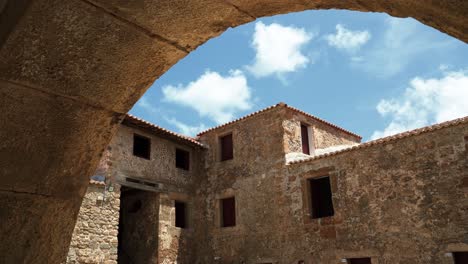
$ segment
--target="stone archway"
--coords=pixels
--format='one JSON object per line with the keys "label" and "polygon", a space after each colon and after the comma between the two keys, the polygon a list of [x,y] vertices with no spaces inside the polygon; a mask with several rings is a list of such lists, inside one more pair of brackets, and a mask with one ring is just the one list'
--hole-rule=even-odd
{"label": "stone archway", "polygon": [[137,1],[103,0],[0,0],[0,173],[0,238],[0,263],[60,263],[65,257],[77,213],[87,185],[87,178],[97,164],[99,157],[123,116],[153,82],[179,60],[200,45],[231,27],[252,21],[259,17],[311,9],[328,9],[333,8],[374,12],[385,12],[393,16],[411,17],[468,43],[468,2],[463,0],[450,1],[400,0],[233,0]]}

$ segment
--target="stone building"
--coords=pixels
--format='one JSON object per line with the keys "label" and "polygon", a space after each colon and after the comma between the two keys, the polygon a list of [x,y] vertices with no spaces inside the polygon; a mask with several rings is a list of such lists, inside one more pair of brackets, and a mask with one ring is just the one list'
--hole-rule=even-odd
{"label": "stone building", "polygon": [[466,264],[468,259],[468,117],[447,122],[364,143],[358,135],[287,105],[281,103],[228,123],[202,132],[195,139],[179,135],[128,114],[108,148],[95,175],[91,177],[90,184],[79,214],[66,263],[165,263],[326,264],[350,263],[355,264],[417,263]]}

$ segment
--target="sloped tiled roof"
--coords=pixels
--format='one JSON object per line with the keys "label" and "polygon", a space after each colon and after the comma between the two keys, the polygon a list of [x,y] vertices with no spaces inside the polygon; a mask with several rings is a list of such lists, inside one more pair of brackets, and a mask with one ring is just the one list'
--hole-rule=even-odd
{"label": "sloped tiled roof", "polygon": [[390,136],[367,142],[348,148],[341,150],[320,155],[312,156],[308,159],[304,159],[296,161],[293,161],[287,164],[298,164],[307,162],[343,153],[365,148],[376,145],[384,144],[390,142],[405,138],[422,134],[462,124],[468,124],[468,116],[456,119],[424,127],[408,131]]}
{"label": "sloped tiled roof", "polygon": [[144,120],[129,114],[127,114],[122,123],[123,124],[128,125],[132,125],[149,130],[155,133],[163,135],[180,141],[186,143],[200,147],[205,147],[202,143],[198,141],[194,138],[176,133],[169,130],[156,125]]}
{"label": "sloped tiled roof", "polygon": [[324,120],[293,107],[289,106],[286,104],[282,102],[279,103],[271,106],[270,106],[247,115],[221,125],[213,127],[199,133],[198,134],[197,136],[200,136],[204,134],[226,126],[230,125],[257,115],[261,113],[265,112],[278,107],[285,107],[290,110],[294,111],[307,116],[316,120],[317,121],[332,127],[343,132],[361,139],[362,137],[356,134],[344,129]]}
{"label": "sloped tiled roof", "polygon": [[363,138],[361,136],[347,130],[329,122],[310,114],[305,112],[301,110],[290,106],[286,104],[284,106],[289,109],[304,115],[314,119],[317,121],[332,127],[345,133],[358,138],[361,139]]}
{"label": "sloped tiled roof", "polygon": [[239,118],[223,124],[210,128],[201,132],[196,135],[199,136],[200,136],[204,134],[220,128],[225,127],[234,123],[236,123],[242,120],[247,119],[258,114],[262,113],[275,108],[281,104],[283,103],[279,103],[279,104],[274,105],[257,111],[249,114],[245,116]]}

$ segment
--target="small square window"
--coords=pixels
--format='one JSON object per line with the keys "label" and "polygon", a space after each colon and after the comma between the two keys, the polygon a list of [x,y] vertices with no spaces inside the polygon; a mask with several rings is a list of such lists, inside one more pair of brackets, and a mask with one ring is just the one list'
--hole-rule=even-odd
{"label": "small square window", "polygon": [[328,177],[314,178],[308,180],[309,184],[310,200],[310,212],[312,218],[319,218],[326,217],[334,215],[334,210],[332,200],[332,194],[330,182],[330,177],[326,176]]}
{"label": "small square window", "polygon": [[229,198],[222,199],[220,200],[221,212],[221,226],[224,227],[228,227],[235,226],[236,224],[236,217],[235,204],[235,200],[234,196]]}
{"label": "small square window", "polygon": [[190,166],[190,153],[187,151],[180,149],[176,149],[176,168],[184,169],[185,170],[189,170]]}
{"label": "small square window", "polygon": [[233,159],[233,143],[232,134],[228,134],[219,138],[220,146],[221,157],[221,161],[229,160]]}
{"label": "small square window", "polygon": [[468,264],[468,252],[453,252],[452,254],[454,259],[454,263],[457,264]]}
{"label": "small square window", "polygon": [[133,149],[133,155],[142,158],[150,160],[151,148],[151,141],[149,138],[136,134],[134,134]]}
{"label": "small square window", "polygon": [[186,203],[179,201],[175,201],[175,226],[181,228],[186,228],[187,226],[187,208]]}
{"label": "small square window", "polygon": [[371,264],[372,262],[371,263],[371,258],[349,258],[348,260],[347,258],[347,263],[350,264]]}

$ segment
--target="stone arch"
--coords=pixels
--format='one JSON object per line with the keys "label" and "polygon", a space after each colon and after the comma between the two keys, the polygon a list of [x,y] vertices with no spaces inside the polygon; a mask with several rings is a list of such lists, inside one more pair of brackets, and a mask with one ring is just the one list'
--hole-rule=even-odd
{"label": "stone arch", "polygon": [[60,263],[65,257],[78,210],[87,185],[88,177],[96,166],[99,158],[123,116],[153,82],[173,65],[200,45],[231,27],[250,22],[259,17],[313,9],[344,9],[371,12],[385,12],[396,17],[411,17],[463,41],[468,42],[468,2],[463,0],[426,1],[422,0],[213,0],[150,1],[91,0],[0,0],[0,7],[0,144],[0,238],[0,263]]}

